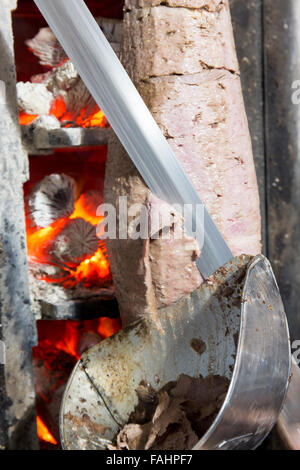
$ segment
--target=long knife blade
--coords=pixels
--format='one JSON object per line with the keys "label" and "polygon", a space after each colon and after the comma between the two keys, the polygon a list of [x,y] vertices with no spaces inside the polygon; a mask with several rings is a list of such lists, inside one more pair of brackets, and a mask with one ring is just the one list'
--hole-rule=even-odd
{"label": "long knife blade", "polygon": [[202,202],[186,175],[168,143],[104,35],[83,0],[34,0],[95,100],[105,114],[112,127],[149,188],[155,195],[172,205],[176,204],[181,207],[185,206],[185,226],[188,232],[194,232],[199,243],[202,247],[201,255],[197,262],[198,267],[203,277],[207,278],[223,265],[233,258],[231,251],[205,208],[204,209],[204,218],[196,208],[201,206]]}

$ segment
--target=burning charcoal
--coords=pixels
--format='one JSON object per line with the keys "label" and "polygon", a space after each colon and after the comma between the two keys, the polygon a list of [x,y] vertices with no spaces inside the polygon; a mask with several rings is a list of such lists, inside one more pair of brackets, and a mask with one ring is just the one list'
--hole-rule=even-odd
{"label": "burning charcoal", "polygon": [[52,93],[54,97],[58,98],[64,102],[66,115],[67,114],[69,119],[75,122],[78,117],[83,121],[100,110],[71,62],[67,61],[62,65],[45,74],[36,75],[32,77],[33,84],[42,84]]}
{"label": "burning charcoal", "polygon": [[30,216],[37,226],[42,227],[47,227],[55,221],[61,218],[68,217],[73,213],[75,200],[76,184],[72,177],[62,174],[52,174],[47,176],[35,186],[29,198],[29,202]]}
{"label": "burning charcoal", "polygon": [[[49,27],[45,27],[40,29],[37,35],[32,39],[26,41],[26,44],[36,57],[38,57],[40,64],[52,67],[58,67],[64,63],[68,59],[58,40]],[[120,47],[122,35],[122,21],[118,20],[103,18],[95,18],[98,24],[116,52],[120,52]]]}
{"label": "burning charcoal", "polygon": [[18,106],[21,111],[27,114],[33,115],[37,114],[38,115],[49,114],[52,102],[53,102],[54,98],[53,94],[47,89],[46,85],[41,83],[19,82],[17,86]]}
{"label": "burning charcoal", "polygon": [[[38,57],[41,64],[53,68],[50,72],[32,77],[34,84],[43,84],[48,91],[52,93],[54,97],[63,99],[66,106],[66,112],[71,121],[76,122],[79,117],[82,122],[92,115],[99,111],[99,109],[93,98],[82,81],[73,65],[66,55],[50,28],[41,28],[38,34],[32,39],[25,42],[34,55]],[[97,22],[114,48],[116,52],[120,52],[120,47],[122,31],[122,22],[118,21],[99,18]],[[41,114],[40,112],[32,113],[27,114]]]}
{"label": "burning charcoal", "polygon": [[74,121],[79,115],[83,121],[100,110],[90,93],[81,79],[68,91],[65,101],[66,101],[67,111],[72,115],[74,115]]}
{"label": "burning charcoal", "polygon": [[68,265],[69,267],[76,266],[87,257],[92,255],[98,250],[98,240],[96,236],[96,228],[90,223],[80,218],[72,219],[68,221],[63,229],[53,241],[50,249],[52,258],[57,261]]}
{"label": "burning charcoal", "polygon": [[54,85],[60,90],[68,90],[76,84],[80,79],[78,73],[75,68],[72,62],[68,60],[68,61],[56,69],[53,77],[54,81]]}
{"label": "burning charcoal", "polygon": [[40,29],[37,35],[32,39],[26,41],[26,45],[28,46],[35,56],[39,58],[39,64],[54,67],[56,67],[62,64],[67,58],[66,54],[50,28],[45,27]]}
{"label": "burning charcoal", "polygon": [[39,342],[39,346],[34,349],[34,357],[33,361],[35,385],[35,389],[38,395],[42,397],[49,403],[53,397],[53,392],[62,384],[66,384],[74,366],[76,359],[69,354],[55,347],[50,341],[46,340]]}
{"label": "burning charcoal", "polygon": [[49,72],[42,74],[35,75],[30,79],[34,83],[43,83],[56,97],[61,96],[62,98],[66,97],[67,93],[80,79],[78,74],[72,62],[68,60],[65,63]]}
{"label": "burning charcoal", "polygon": [[35,120],[32,124],[33,130],[39,129],[39,133],[42,129],[46,130],[46,131],[60,128],[60,123],[58,120],[55,116],[42,115],[35,119]]}
{"label": "burning charcoal", "polygon": [[[32,51],[39,59],[41,64],[49,66],[53,68],[53,70],[45,74],[33,77],[33,81],[37,82],[52,92],[54,96],[63,98],[66,105],[66,112],[75,120],[83,109],[87,116],[94,113],[99,109],[89,92],[80,78],[73,64],[69,61],[55,36],[49,28],[42,28],[37,35],[26,43]],[[38,112],[35,114],[41,114]]]}

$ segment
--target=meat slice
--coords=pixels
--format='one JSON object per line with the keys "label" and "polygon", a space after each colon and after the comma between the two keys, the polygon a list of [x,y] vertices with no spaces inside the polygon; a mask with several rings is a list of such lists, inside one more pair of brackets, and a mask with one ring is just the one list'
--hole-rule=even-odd
{"label": "meat slice", "polygon": [[[228,0],[170,0],[162,2],[158,0],[126,0],[123,41],[122,61],[194,186],[235,255],[245,253],[254,255],[260,252],[260,216],[258,191],[250,138],[241,89],[239,71],[233,37]],[[164,305],[170,304],[195,289],[202,281],[194,262],[200,248],[185,236],[180,243],[176,240],[151,240],[150,232],[147,240],[108,240],[107,246],[117,295],[124,324],[130,323],[137,315],[152,312]],[[141,203],[147,206],[150,218],[160,204],[152,204],[153,198],[122,146],[115,137],[110,143],[106,174],[105,199],[118,207],[118,196],[127,196],[128,204]]]}

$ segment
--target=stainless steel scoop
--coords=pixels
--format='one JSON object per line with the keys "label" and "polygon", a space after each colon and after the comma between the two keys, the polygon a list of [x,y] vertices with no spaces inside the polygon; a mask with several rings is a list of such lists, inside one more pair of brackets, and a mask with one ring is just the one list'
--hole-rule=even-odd
{"label": "stainless steel scoop", "polygon": [[[287,389],[290,365],[289,339],[285,315],[280,295],[270,264],[262,255],[253,258],[245,256],[234,259],[219,270],[197,290],[174,305],[159,311],[159,323],[151,318],[139,322],[125,329],[86,352],[76,366],[67,386],[62,403],[60,421],[61,439],[64,449],[106,449],[122,426],[126,423],[138,400],[136,390],[142,380],[146,380],[157,390],[167,383],[176,380],[183,373],[192,376],[222,375],[230,380],[230,386],[222,408],[211,427],[196,445],[194,450],[217,449],[254,449],[261,443],[277,420]],[[200,355],[190,346],[193,339],[199,339],[206,344],[205,352]]]}
{"label": "stainless steel scoop", "polygon": [[[260,255],[248,264],[245,281],[235,275],[246,261],[242,258],[233,259],[232,253],[206,210],[203,219],[196,209],[202,203],[176,158],[173,152],[100,29],[82,0],[35,0],[59,40],[95,99],[105,113],[116,133],[150,189],[155,195],[171,204],[187,205],[185,213],[185,227],[188,232],[193,231],[202,249],[197,265],[206,282],[191,297],[178,303],[177,314],[173,306],[159,312],[159,316],[150,318],[106,341],[85,355],[73,374],[63,403],[62,424],[63,441],[66,447],[103,448],[104,439],[109,440],[126,421],[137,399],[135,390],[140,380],[148,380],[155,389],[154,376],[158,376],[161,388],[167,381],[176,380],[182,372],[194,376],[198,375],[219,374],[231,379],[231,385],[225,402],[217,420],[196,448],[253,448],[262,440],[277,418],[287,387],[290,357],[289,341],[284,311],[278,289],[269,262]],[[189,341],[194,334],[207,344],[207,351],[199,359],[190,348]],[[233,348],[233,336],[240,331],[238,350]],[[78,402],[89,399],[81,410],[86,412],[77,414]],[[229,289],[236,294],[230,296],[223,286],[229,282]],[[237,296],[239,289],[243,289],[243,298]],[[232,357],[237,354],[235,365]]]}

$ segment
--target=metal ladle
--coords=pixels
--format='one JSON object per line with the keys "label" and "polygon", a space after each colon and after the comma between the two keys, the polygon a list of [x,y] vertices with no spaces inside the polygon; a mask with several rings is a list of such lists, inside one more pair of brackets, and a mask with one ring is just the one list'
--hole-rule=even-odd
{"label": "metal ladle", "polygon": [[[61,440],[64,449],[105,449],[114,439],[120,428],[126,424],[138,401],[136,390],[142,380],[149,382],[155,390],[185,374],[195,377],[199,376],[218,375],[226,377],[230,380],[230,386],[222,407],[212,425],[195,446],[195,450],[214,449],[254,449],[263,441],[277,420],[287,389],[290,366],[289,336],[283,305],[271,267],[267,259],[261,255],[254,257],[238,257],[223,267],[189,296],[181,300],[174,305],[160,310],[158,320],[151,318],[140,321],[97,345],[85,353],[78,362],[68,383],[62,403],[60,421]],[[206,346],[205,352],[199,356],[191,347],[191,341],[196,338],[204,342]]]}

